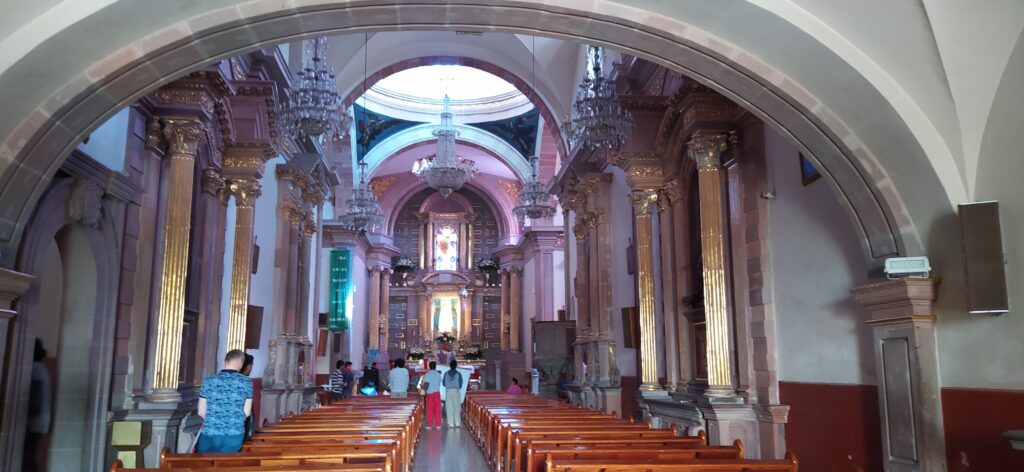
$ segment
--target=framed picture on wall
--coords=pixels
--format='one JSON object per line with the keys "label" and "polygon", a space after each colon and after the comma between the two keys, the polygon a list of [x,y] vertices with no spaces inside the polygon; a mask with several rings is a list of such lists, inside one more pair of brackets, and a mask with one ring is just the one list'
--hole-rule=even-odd
{"label": "framed picture on wall", "polygon": [[627,271],[628,275],[635,275],[636,271],[636,248],[634,243],[632,239],[630,239],[626,248],[626,257]]}
{"label": "framed picture on wall", "polygon": [[318,329],[317,353],[317,357],[325,357],[327,354],[327,347],[328,335],[329,331],[326,329]]}
{"label": "framed picture on wall", "polygon": [[623,348],[639,348],[639,324],[638,307],[626,307],[622,308],[623,326]]}
{"label": "framed picture on wall", "polygon": [[801,175],[802,184],[806,186],[820,178],[820,174],[814,166],[802,153],[798,153]]}
{"label": "framed picture on wall", "polygon": [[254,243],[252,249],[251,272],[252,274],[256,274],[258,271],[259,260],[260,254],[260,246]]}

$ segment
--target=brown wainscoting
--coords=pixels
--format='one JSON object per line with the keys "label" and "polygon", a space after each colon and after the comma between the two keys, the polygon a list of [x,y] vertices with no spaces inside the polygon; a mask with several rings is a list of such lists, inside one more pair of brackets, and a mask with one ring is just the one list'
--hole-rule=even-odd
{"label": "brown wainscoting", "polygon": [[620,411],[621,418],[633,418],[638,420],[642,419],[639,412],[637,402],[640,383],[638,376],[624,376],[620,377],[621,396],[622,405]]}
{"label": "brown wainscoting", "polygon": [[253,397],[252,416],[254,420],[254,426],[256,430],[262,429],[262,423],[259,417],[262,391],[262,378],[251,378],[253,386]]}
{"label": "brown wainscoting", "polygon": [[941,388],[947,459],[947,470],[951,472],[1024,470],[1024,451],[1013,450],[1006,439],[1001,436],[1003,432],[1013,429],[1024,429],[1024,391],[953,388]]}
{"label": "brown wainscoting", "polygon": [[786,427],[787,449],[795,453],[799,459],[801,470],[832,472],[883,472],[880,422],[877,387],[872,385],[825,384],[811,383],[779,382],[781,403],[789,405],[790,409]]}

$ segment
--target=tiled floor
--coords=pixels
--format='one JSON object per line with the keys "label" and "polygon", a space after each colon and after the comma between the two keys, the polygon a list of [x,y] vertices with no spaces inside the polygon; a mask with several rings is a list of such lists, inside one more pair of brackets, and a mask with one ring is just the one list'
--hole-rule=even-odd
{"label": "tiled floor", "polygon": [[417,447],[413,467],[413,472],[486,472],[488,469],[485,458],[469,433],[464,428],[456,429],[427,430],[422,432],[422,436]]}

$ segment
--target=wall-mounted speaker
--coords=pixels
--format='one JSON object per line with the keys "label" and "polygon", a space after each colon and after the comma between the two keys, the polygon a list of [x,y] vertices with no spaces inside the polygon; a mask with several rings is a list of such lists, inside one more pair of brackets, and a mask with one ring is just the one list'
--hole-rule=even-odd
{"label": "wall-mounted speaker", "polygon": [[1009,304],[1006,281],[1005,261],[1002,243],[998,201],[961,204],[958,208],[966,285],[968,311],[972,313],[1001,314],[1009,311]]}
{"label": "wall-mounted speaker", "polygon": [[262,322],[264,308],[260,306],[249,305],[247,310],[245,339],[244,342],[245,349],[260,349]]}

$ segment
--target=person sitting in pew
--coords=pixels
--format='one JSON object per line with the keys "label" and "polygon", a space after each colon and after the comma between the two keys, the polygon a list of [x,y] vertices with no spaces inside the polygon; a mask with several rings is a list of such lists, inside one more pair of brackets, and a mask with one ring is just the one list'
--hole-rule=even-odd
{"label": "person sitting in pew", "polygon": [[410,380],[409,373],[405,366],[404,359],[399,359],[395,360],[395,367],[390,370],[389,375],[389,383],[391,395],[394,398],[398,399],[407,397],[408,388]]}
{"label": "person sitting in pew", "polygon": [[245,418],[251,414],[253,394],[253,389],[251,380],[239,372],[243,364],[245,355],[243,351],[236,349],[228,352],[225,357],[223,369],[218,373],[203,379],[199,396],[198,415],[205,420],[195,450],[200,453],[215,452],[240,452],[245,433]]}
{"label": "person sitting in pew", "polygon": [[519,386],[519,382],[517,378],[512,378],[512,383],[509,387],[506,392],[508,394],[521,394],[523,389]]}

